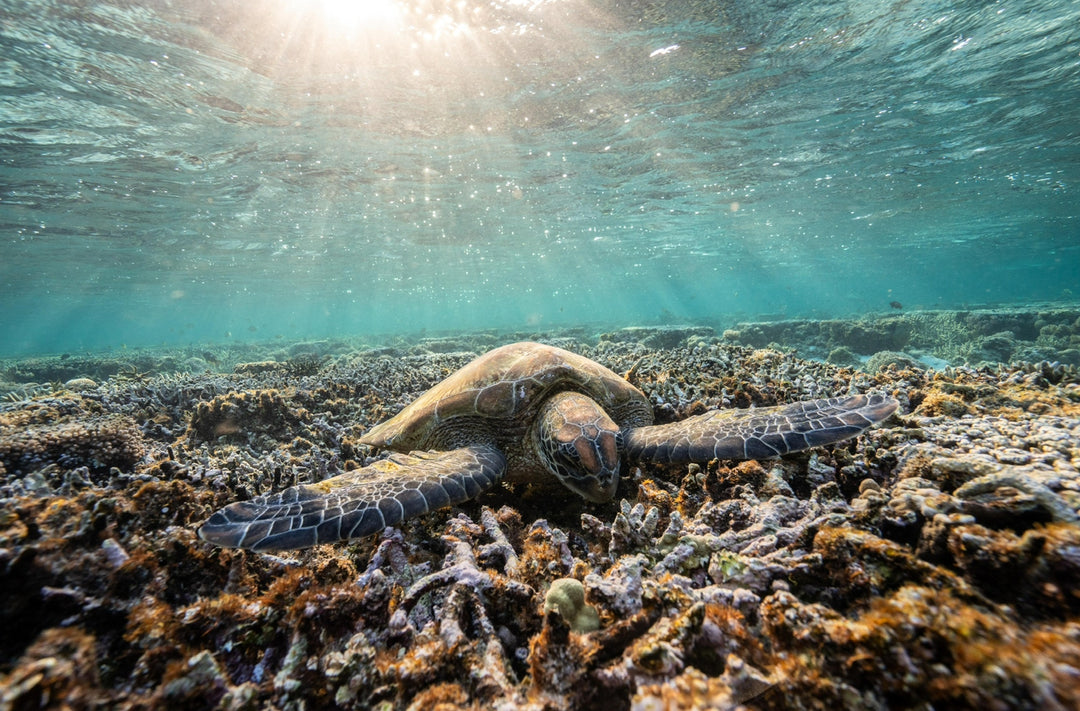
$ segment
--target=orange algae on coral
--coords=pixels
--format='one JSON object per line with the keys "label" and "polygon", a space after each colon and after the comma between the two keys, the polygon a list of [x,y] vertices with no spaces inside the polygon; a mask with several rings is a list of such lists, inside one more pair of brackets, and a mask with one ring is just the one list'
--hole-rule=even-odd
{"label": "orange algae on coral", "polygon": [[[650,354],[638,378],[668,419],[707,407],[766,404],[802,397],[806,382],[821,390],[875,387],[910,398],[899,419],[846,444],[776,461],[640,468],[607,506],[582,505],[542,490],[502,490],[374,538],[281,557],[212,549],[195,537],[194,525],[221,504],[362,465],[374,454],[355,441],[363,431],[460,364],[453,355],[365,356],[323,368],[307,390],[284,368],[150,381],[107,381],[108,399],[66,395],[0,412],[0,434],[10,444],[16,421],[41,436],[4,451],[36,452],[43,441],[62,443],[39,460],[8,458],[1,483],[11,493],[0,515],[1,684],[17,705],[36,705],[44,695],[96,707],[435,707],[630,708],[634,705],[741,704],[750,709],[950,707],[1070,708],[1080,705],[1069,670],[1080,668],[1078,529],[1059,519],[1063,507],[1080,508],[1068,466],[1078,456],[1068,437],[1080,395],[1071,371],[1042,367],[932,373],[905,368],[871,376],[778,353],[706,344]],[[544,594],[553,580],[579,579],[601,628],[581,634],[544,617]],[[103,468],[91,466],[81,446],[80,421],[111,447],[142,454]],[[121,402],[139,430],[97,427],[110,414],[102,402]],[[637,344],[606,351],[607,364],[624,371],[645,352]],[[1004,483],[965,499],[961,486],[998,472]],[[190,429],[201,402],[207,438]],[[238,428],[213,434],[215,417]],[[740,682],[759,695],[736,695]]]}
{"label": "orange algae on coral", "polygon": [[[763,603],[764,629],[780,643],[776,651],[799,652],[781,656],[778,668],[778,691],[815,701],[795,708],[819,708],[818,703],[856,709],[861,705],[899,707],[926,702],[957,708],[996,708],[1002,704],[1014,708],[1040,708],[1051,702],[1074,706],[1080,699],[1068,667],[1080,661],[1080,639],[1075,630],[1046,628],[1025,630],[1005,612],[966,603],[951,592],[907,584],[886,597],[873,600],[853,617],[845,617],[814,605],[804,605],[788,595],[775,595]],[[1047,665],[1045,652],[1066,665]],[[854,689],[866,690],[852,696]]]}

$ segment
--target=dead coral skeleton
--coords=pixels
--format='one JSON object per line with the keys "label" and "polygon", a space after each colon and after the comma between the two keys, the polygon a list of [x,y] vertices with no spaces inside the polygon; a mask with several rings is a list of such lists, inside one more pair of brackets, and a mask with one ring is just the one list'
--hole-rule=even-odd
{"label": "dead coral skeleton", "polygon": [[[430,354],[431,349],[485,350],[490,341],[425,342],[338,358],[310,377],[278,367],[211,373],[108,378],[77,395],[37,385],[0,404],[0,418],[21,418],[43,433],[63,422],[119,415],[136,422],[149,455],[125,468],[100,469],[73,459],[31,461],[17,473],[0,471],[7,541],[0,553],[1,591],[27,589],[35,615],[21,615],[27,641],[8,651],[19,662],[5,678],[19,707],[76,682],[115,702],[287,708],[336,703],[344,708],[424,708],[443,703],[490,708],[731,708],[774,683],[764,707],[883,705],[895,697],[913,705],[964,682],[970,699],[993,699],[995,688],[1033,689],[1029,697],[1003,696],[1016,708],[1076,707],[1070,676],[1078,666],[1076,617],[1076,513],[1080,508],[1080,420],[1069,414],[1080,399],[1074,370],[1054,366],[890,372],[882,377],[795,361],[782,353],[719,345],[700,335],[683,347],[652,355],[635,334],[613,334],[596,345],[563,342],[618,369],[632,368],[662,418],[714,406],[745,406],[856,389],[891,387],[909,410],[945,393],[967,414],[908,415],[843,447],[741,468],[715,464],[634,472],[639,489],[616,507],[589,507],[578,526],[564,517],[533,522],[508,508],[385,531],[381,540],[306,553],[296,559],[204,554],[180,511],[205,509],[212,497],[251,495],[321,478],[365,462],[372,453],[354,443],[357,434],[473,357],[471,353]],[[137,693],[73,676],[63,660],[78,658],[43,643],[75,632],[87,638],[70,649],[143,649]],[[193,627],[177,600],[192,593],[232,611],[228,631],[194,639],[176,636]],[[184,435],[198,403],[213,403],[250,431],[204,441]],[[131,639],[102,632],[93,620],[126,620]],[[168,479],[195,486],[149,488],[137,499],[132,485]],[[143,601],[147,610],[145,630],[132,623],[131,610]],[[351,572],[329,581],[319,577],[327,565]],[[146,510],[171,511],[149,530]],[[554,599],[573,588],[569,616]],[[157,648],[179,649],[167,665]],[[276,391],[265,403],[253,393]]]}
{"label": "dead coral skeleton", "polygon": [[969,481],[955,491],[954,496],[961,501],[960,509],[978,519],[980,513],[988,509],[994,509],[1003,513],[1010,509],[1026,509],[1033,505],[1043,508],[1056,522],[1077,523],[1080,517],[1062,498],[1048,487],[1039,483],[1016,467],[1003,467],[1000,471],[985,475]]}
{"label": "dead coral skeleton", "polygon": [[[453,647],[464,638],[460,628],[462,614],[467,600],[474,619],[485,634],[493,630],[484,608],[484,594],[498,587],[500,593],[522,602],[530,601],[536,592],[531,587],[495,570],[480,568],[473,542],[482,529],[462,515],[451,520],[448,533],[441,537],[449,551],[443,566],[440,570],[425,575],[411,585],[402,597],[390,620],[390,628],[396,632],[411,635],[416,633],[415,624],[410,615],[423,596],[441,588],[450,588],[450,592],[439,613],[438,626],[448,645]],[[486,518],[488,531],[495,531],[494,540],[486,552],[498,551],[504,556],[504,566],[515,567],[517,558],[491,513]],[[421,626],[433,623],[426,615],[412,615]]]}

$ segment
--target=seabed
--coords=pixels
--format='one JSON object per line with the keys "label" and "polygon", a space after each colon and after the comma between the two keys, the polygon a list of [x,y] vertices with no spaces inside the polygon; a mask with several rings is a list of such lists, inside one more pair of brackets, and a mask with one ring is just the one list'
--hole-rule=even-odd
{"label": "seabed", "polygon": [[[904,313],[871,319],[747,323],[723,330],[701,325],[395,337],[376,344],[348,340],[154,349],[0,360],[0,708],[715,709],[1080,709],[1080,309]],[[218,549],[198,539],[196,526],[225,503],[353,469],[383,455],[357,443],[362,433],[481,352],[525,337],[568,348],[635,377],[662,423],[710,408],[762,406],[850,392],[885,390],[901,400],[901,412],[853,441],[776,460],[626,467],[615,501],[597,506],[553,487],[505,487],[366,539],[279,556]]]}

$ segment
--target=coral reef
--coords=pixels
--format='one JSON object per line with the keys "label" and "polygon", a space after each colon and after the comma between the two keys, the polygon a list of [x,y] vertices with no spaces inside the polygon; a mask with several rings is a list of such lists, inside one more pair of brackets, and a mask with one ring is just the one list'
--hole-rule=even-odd
{"label": "coral reef", "polygon": [[905,353],[885,350],[876,353],[868,359],[865,365],[865,370],[871,373],[877,373],[884,368],[889,367],[900,369],[910,368],[919,369],[924,368],[916,359]]}
{"label": "coral reef", "polygon": [[225,394],[198,404],[190,421],[189,436],[195,442],[211,441],[246,434],[261,433],[277,439],[289,437],[299,423],[308,417],[307,412],[301,408],[290,408],[281,393],[275,390],[255,390]]}
{"label": "coral reef", "polygon": [[38,473],[48,470],[69,471],[84,467],[95,473],[106,472],[112,467],[131,469],[145,453],[145,447],[140,429],[132,419],[123,415],[103,414],[91,403],[76,396],[65,398],[41,398],[24,408],[9,412],[0,412],[0,472],[7,471],[15,475]]}
{"label": "coral reef", "polygon": [[781,343],[795,348],[806,357],[825,358],[840,348],[868,356],[884,351],[925,355],[957,365],[978,365],[982,363],[1055,361],[1074,366],[1080,365],[1080,310],[1057,307],[1043,310],[1015,311],[996,309],[978,309],[967,311],[915,311],[845,320],[792,320],[738,324],[724,332],[724,341],[759,348]]}
{"label": "coral reef", "polygon": [[[862,334],[850,353],[922,349],[920,317],[937,324],[978,323],[979,332],[951,342],[954,352],[1022,353],[1038,344],[1040,359],[1008,366],[857,369],[847,354],[836,365],[733,343],[758,336],[751,328],[719,339],[701,327],[536,334],[472,334],[404,339],[360,350],[329,342],[149,356],[137,371],[83,362],[63,380],[91,377],[93,381],[24,387],[0,405],[0,706],[7,708],[274,708],[715,709],[1080,708],[1080,383],[1075,366],[1044,349],[1074,346],[1075,318],[1051,311],[1037,318],[930,318],[904,312],[878,331],[862,323],[821,325],[815,333]],[[597,506],[536,486],[505,487],[366,539],[279,556],[213,548],[196,537],[194,527],[225,502],[331,476],[384,456],[357,443],[359,435],[484,349],[525,335],[575,350],[629,376],[647,394],[660,423],[718,407],[749,407],[870,389],[888,390],[902,401],[902,414],[853,441],[776,460],[636,467],[626,472],[615,501]],[[40,361],[6,365],[6,377],[46,373]]]}

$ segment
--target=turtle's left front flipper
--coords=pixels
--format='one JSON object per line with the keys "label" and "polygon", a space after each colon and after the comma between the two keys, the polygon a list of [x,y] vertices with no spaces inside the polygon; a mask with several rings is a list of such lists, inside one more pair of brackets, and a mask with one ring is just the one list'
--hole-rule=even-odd
{"label": "turtle's left front flipper", "polygon": [[630,428],[624,432],[626,454],[631,458],[662,463],[705,462],[715,459],[755,459],[776,457],[789,453],[838,442],[855,436],[892,415],[900,405],[894,398],[881,394],[872,394],[805,401],[777,407],[746,409],[717,410],[669,424]]}
{"label": "turtle's left front flipper", "polygon": [[506,471],[506,458],[500,451],[489,445],[474,445],[444,452],[413,452],[408,455],[396,454],[367,466],[316,483],[294,486],[279,492],[228,505],[211,516],[198,530],[201,538],[219,546],[263,550],[296,549],[371,535],[407,519],[474,498],[497,483]]}

